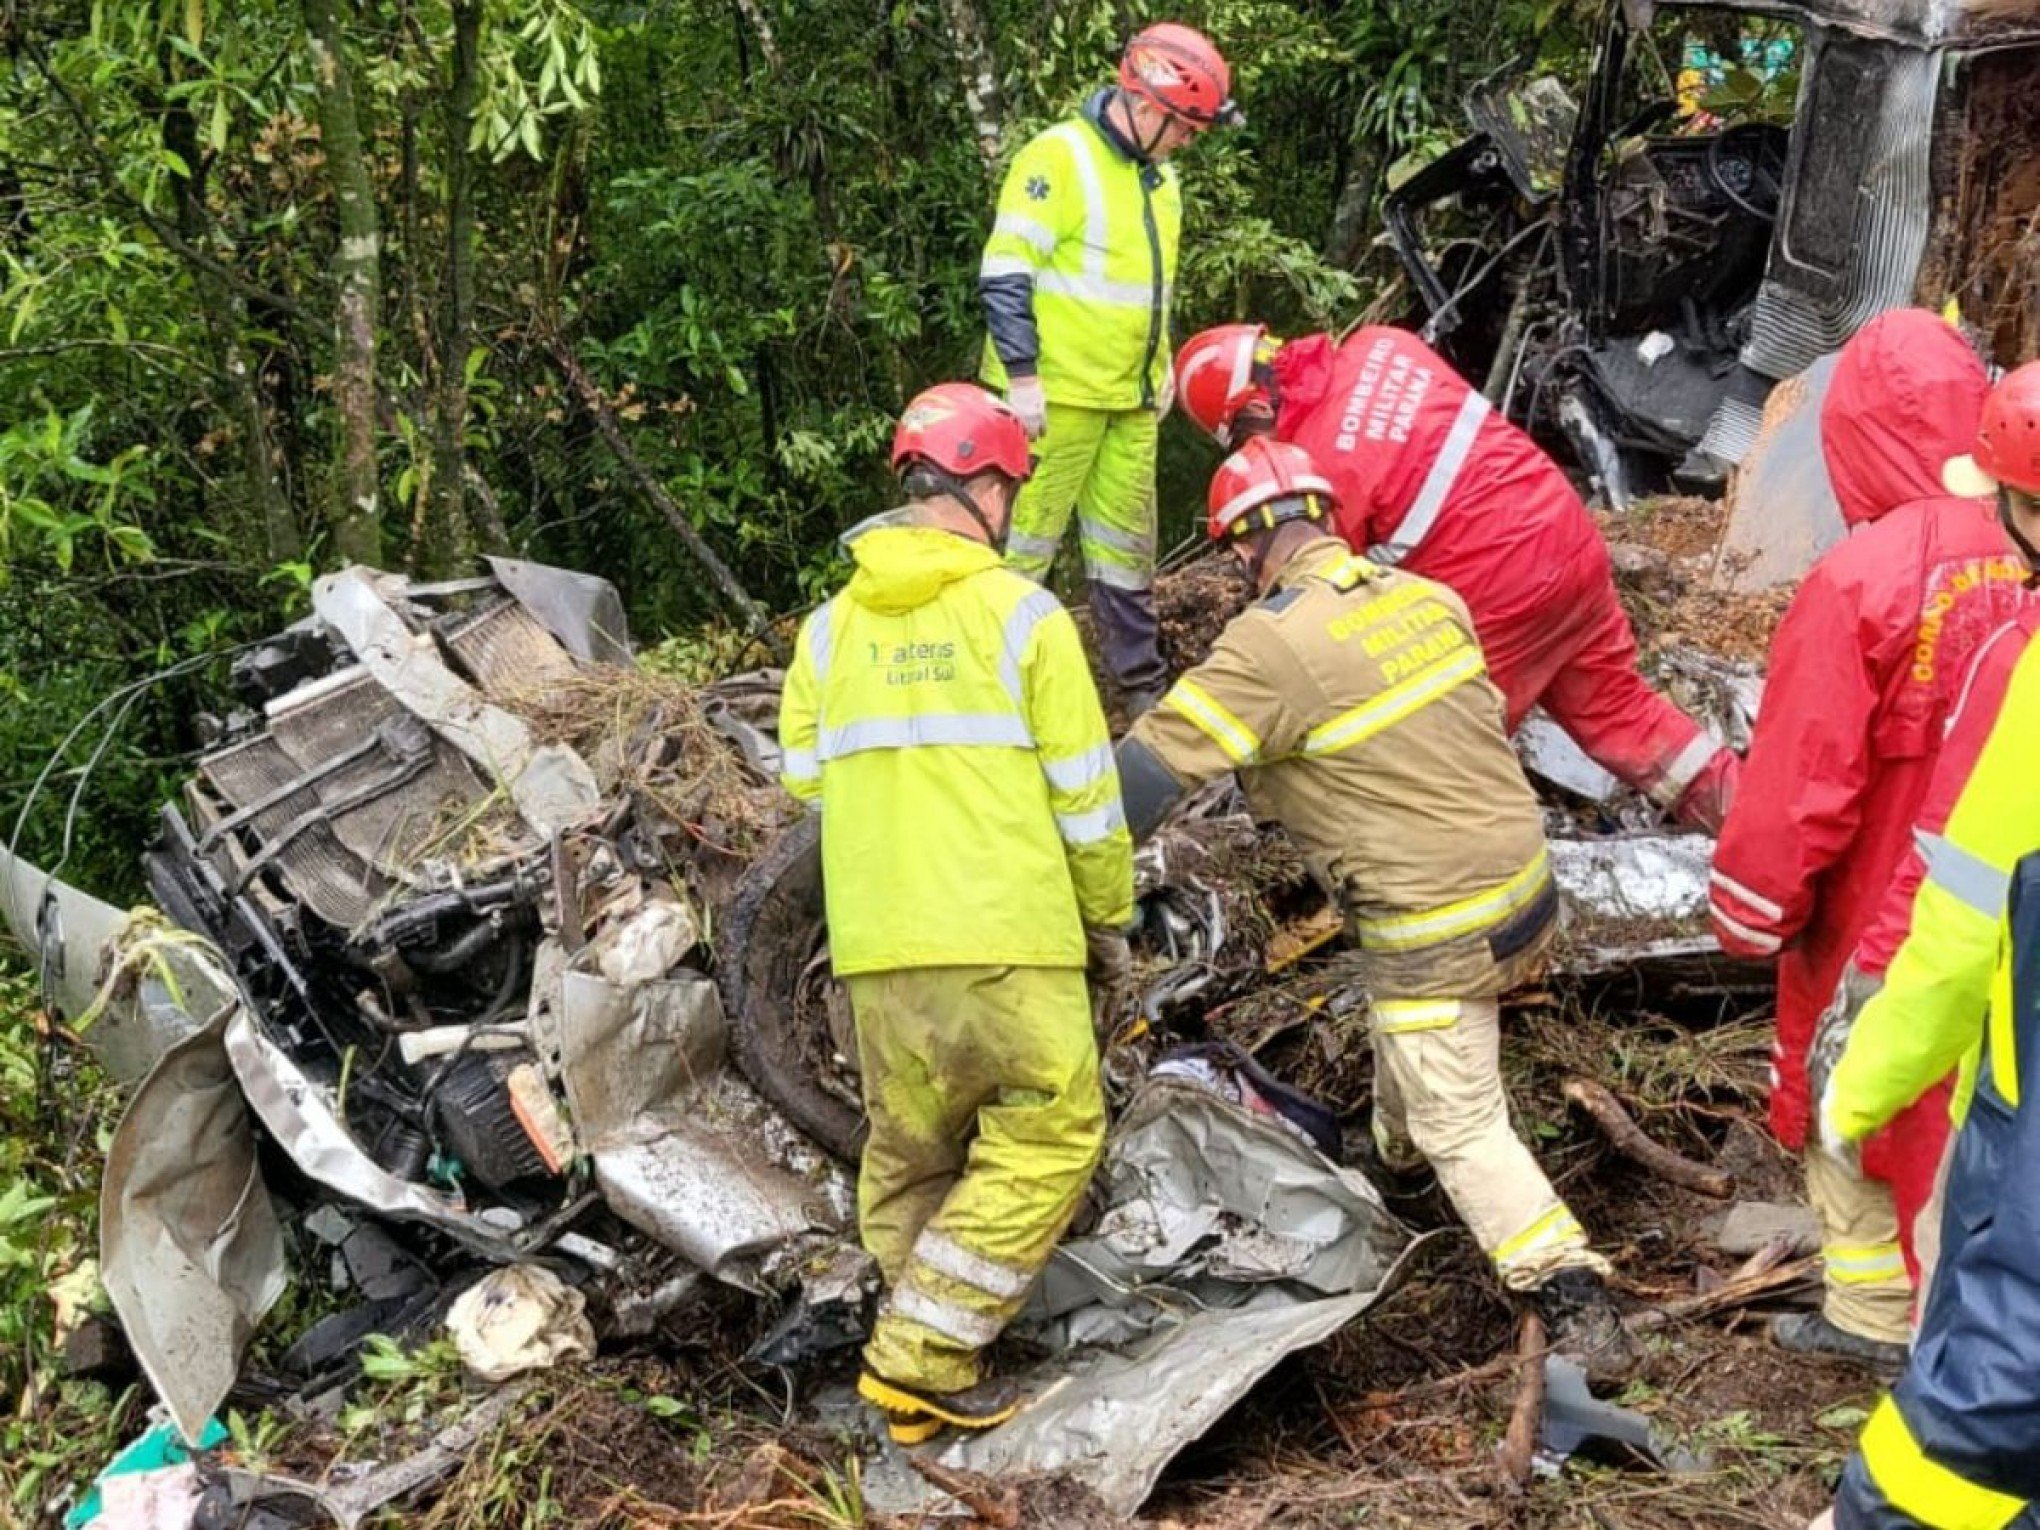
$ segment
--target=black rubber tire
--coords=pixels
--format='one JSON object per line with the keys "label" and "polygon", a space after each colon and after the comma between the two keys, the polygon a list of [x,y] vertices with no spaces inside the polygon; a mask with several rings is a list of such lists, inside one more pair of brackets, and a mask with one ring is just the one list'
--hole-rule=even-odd
{"label": "black rubber tire", "polygon": [[718,942],[718,980],[728,1023],[731,1055],[744,1075],[799,1128],[845,1163],[857,1162],[866,1132],[865,1117],[817,1080],[810,1054],[816,1040],[805,1033],[795,1000],[801,976],[826,937],[818,819],[810,814],[784,833],[742,876],[725,912]]}

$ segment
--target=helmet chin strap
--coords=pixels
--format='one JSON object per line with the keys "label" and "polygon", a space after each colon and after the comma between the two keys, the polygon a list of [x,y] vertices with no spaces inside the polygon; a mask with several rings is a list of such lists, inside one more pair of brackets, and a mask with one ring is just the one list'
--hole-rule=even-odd
{"label": "helmet chin strap", "polygon": [[2029,569],[2029,584],[2040,574],[2040,550],[2020,531],[2012,507],[2010,491],[2001,484],[1997,490],[1998,518],[2003,529],[2019,549]]}
{"label": "helmet chin strap", "polygon": [[1155,151],[1170,128],[1170,117],[1166,112],[1162,113],[1160,124],[1150,138],[1142,139],[1137,128],[1134,106],[1134,98],[1122,87],[1118,92],[1127,128],[1145,162],[1153,163]]}
{"label": "helmet chin strap", "polygon": [[1003,556],[1011,528],[1010,508],[1004,528],[996,532],[977,499],[969,490],[964,480],[946,471],[937,470],[944,491],[964,507],[983,533],[987,546]]}

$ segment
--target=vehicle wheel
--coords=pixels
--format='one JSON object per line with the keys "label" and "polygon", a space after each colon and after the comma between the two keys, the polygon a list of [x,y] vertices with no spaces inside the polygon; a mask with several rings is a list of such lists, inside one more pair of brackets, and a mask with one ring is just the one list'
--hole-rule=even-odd
{"label": "vehicle wheel", "polygon": [[785,832],[742,876],[725,912],[718,947],[719,984],[728,1022],[732,1055],[743,1074],[797,1126],[840,1159],[855,1163],[866,1131],[856,1068],[854,1035],[846,993],[830,974],[822,886],[819,820],[810,814]]}

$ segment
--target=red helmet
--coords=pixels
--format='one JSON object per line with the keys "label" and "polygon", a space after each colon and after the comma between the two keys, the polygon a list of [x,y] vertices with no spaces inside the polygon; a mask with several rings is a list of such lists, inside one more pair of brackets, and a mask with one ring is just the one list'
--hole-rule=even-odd
{"label": "red helmet", "polygon": [[1245,119],[1230,95],[1230,72],[1226,61],[1209,39],[1193,28],[1175,23],[1158,23],[1145,28],[1128,42],[1119,66],[1119,84],[1125,91],[1146,100],[1164,112],[1203,128],[1219,124],[1238,125]]}
{"label": "red helmet", "polygon": [[[1336,491],[1304,448],[1257,435],[1219,465],[1209,485],[1207,534],[1212,540],[1224,540],[1300,518],[1319,519],[1329,517],[1338,505]],[[1278,506],[1276,502],[1286,500],[1294,503]]]}
{"label": "red helmet", "polygon": [[968,478],[992,468],[1017,481],[1025,481],[1033,471],[1028,436],[1018,416],[1006,402],[973,383],[951,382],[934,386],[914,397],[898,421],[890,461],[896,471],[917,460],[960,478]]}
{"label": "red helmet", "polygon": [[1968,496],[1992,495],[1999,486],[2008,486],[2028,494],[2040,495],[2040,360],[2016,368],[2001,379],[1985,400],[1973,453],[1950,460],[1943,470],[1944,485],[1953,493]]}
{"label": "red helmet", "polygon": [[1262,324],[1227,324],[1200,331],[1181,347],[1175,361],[1176,401],[1194,423],[1224,446],[1230,446],[1234,417],[1245,404],[1266,393],[1255,377],[1255,364],[1269,361],[1278,346]]}

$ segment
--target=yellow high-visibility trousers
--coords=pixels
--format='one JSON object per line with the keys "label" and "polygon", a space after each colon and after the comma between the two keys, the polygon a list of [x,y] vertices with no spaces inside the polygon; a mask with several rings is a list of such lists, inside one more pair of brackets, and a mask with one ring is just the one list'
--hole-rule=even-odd
{"label": "yellow high-visibility trousers", "polygon": [[886,1279],[887,1293],[865,1354],[866,1368],[907,1388],[931,1392],[961,1391],[979,1380],[979,1355],[1017,1312],[1081,1201],[1104,1148],[1106,1121],[1085,978],[1077,968],[941,967],[852,975],[846,980],[854,1016],[869,1130],[858,1187],[861,1238]]}
{"label": "yellow high-visibility trousers", "polygon": [[1159,417],[1151,409],[1099,410],[1049,402],[1046,430],[1035,446],[1038,464],[1015,501],[1006,559],[1008,567],[1045,583],[1074,509],[1078,520],[1079,542],[1099,642],[1109,671],[1121,685],[1138,691],[1166,682],[1152,601],[1157,539],[1156,465]]}

